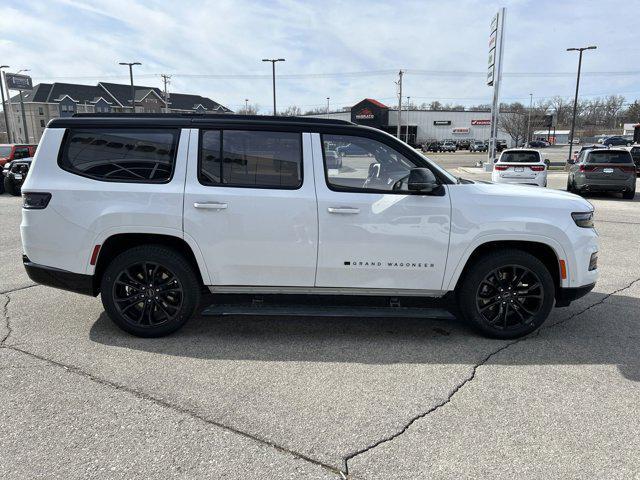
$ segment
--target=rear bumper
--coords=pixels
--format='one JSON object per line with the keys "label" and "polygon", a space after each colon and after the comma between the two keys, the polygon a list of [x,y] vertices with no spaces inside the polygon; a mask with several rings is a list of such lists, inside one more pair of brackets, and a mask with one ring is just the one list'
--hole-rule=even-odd
{"label": "rear bumper", "polygon": [[569,306],[571,302],[580,298],[586,295],[594,289],[595,283],[573,288],[562,288],[558,289],[556,296],[556,307],[564,307]]}
{"label": "rear bumper", "polygon": [[27,256],[23,255],[23,262],[26,272],[30,279],[39,284],[86,295],[94,296],[98,293],[94,287],[93,276],[75,273],[64,270],[32,263]]}

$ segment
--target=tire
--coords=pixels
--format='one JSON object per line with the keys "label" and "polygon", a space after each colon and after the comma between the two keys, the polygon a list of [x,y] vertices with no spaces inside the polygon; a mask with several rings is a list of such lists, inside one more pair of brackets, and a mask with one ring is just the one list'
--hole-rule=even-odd
{"label": "tire", "polygon": [[173,249],[159,245],[144,245],[129,249],[114,258],[104,272],[101,282],[101,296],[104,308],[111,320],[121,329],[136,336],[148,338],[165,336],[178,330],[192,317],[200,301],[201,286],[194,269],[184,256]]}
{"label": "tire", "polygon": [[3,181],[0,182],[0,194],[3,194],[5,191],[4,182],[4,178]]}
{"label": "tire", "polygon": [[[457,293],[459,307],[464,319],[486,336],[501,339],[509,339],[521,337],[534,331],[542,325],[553,308],[555,296],[555,286],[551,274],[542,262],[531,254],[515,249],[507,249],[502,251],[484,255],[469,265]],[[517,288],[523,295],[518,296],[510,293]]]}
{"label": "tire", "polygon": [[13,181],[7,177],[5,177],[3,181],[4,192],[5,191],[11,195],[14,196],[18,196],[21,194],[20,189],[20,187],[17,187]]}
{"label": "tire", "polygon": [[635,196],[636,192],[635,187],[633,190],[629,191],[624,191],[622,194],[622,198],[626,200],[633,200]]}

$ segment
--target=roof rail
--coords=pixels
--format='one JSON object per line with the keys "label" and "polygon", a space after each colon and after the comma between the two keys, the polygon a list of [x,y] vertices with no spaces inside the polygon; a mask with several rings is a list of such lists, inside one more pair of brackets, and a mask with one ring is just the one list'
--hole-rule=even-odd
{"label": "roof rail", "polygon": [[278,123],[316,124],[349,125],[357,125],[352,122],[345,120],[320,118],[314,117],[255,115],[221,114],[178,113],[76,113],[72,117],[81,118],[125,118],[132,119],[136,118],[147,119],[174,119],[214,120],[240,122],[245,121],[267,123],[271,122]]}

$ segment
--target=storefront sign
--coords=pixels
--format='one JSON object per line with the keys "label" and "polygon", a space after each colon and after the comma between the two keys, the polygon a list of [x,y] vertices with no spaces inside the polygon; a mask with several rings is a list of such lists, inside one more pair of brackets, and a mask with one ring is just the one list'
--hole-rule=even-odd
{"label": "storefront sign", "polygon": [[451,121],[449,120],[434,120],[433,123],[434,126],[446,126],[451,125]]}
{"label": "storefront sign", "polygon": [[33,88],[31,76],[8,73],[5,73],[5,79],[7,84],[7,88],[13,90],[30,90]]}
{"label": "storefront sign", "polygon": [[486,125],[487,126],[491,124],[491,120],[489,119],[478,119],[476,120],[471,120],[471,125],[485,126]]}
{"label": "storefront sign", "polygon": [[452,131],[453,134],[467,134],[470,132],[470,128],[466,127],[456,127],[458,128],[453,128]]}
{"label": "storefront sign", "polygon": [[355,118],[359,120],[368,119],[366,120],[374,119],[374,115],[372,111],[368,108],[363,108],[363,109],[356,113]]}

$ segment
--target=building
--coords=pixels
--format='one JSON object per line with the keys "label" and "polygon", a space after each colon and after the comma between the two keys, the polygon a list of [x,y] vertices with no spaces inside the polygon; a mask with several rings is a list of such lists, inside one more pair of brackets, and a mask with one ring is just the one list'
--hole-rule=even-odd
{"label": "building", "polygon": [[[65,83],[42,83],[35,85],[33,89],[22,93],[29,139],[25,138],[19,94],[11,97],[11,106],[8,110],[12,133],[22,142],[37,143],[40,138],[47,123],[51,118],[70,116],[76,113],[92,113],[131,112],[131,85],[100,82],[96,86]],[[229,109],[209,98],[190,94],[170,93],[166,102],[161,89],[154,87],[134,86],[135,96],[135,112],[156,113],[167,111],[173,113],[230,113]]]}
{"label": "building", "polygon": [[[547,141],[552,144],[559,145],[568,145],[570,138],[570,130],[556,130],[553,128],[549,129],[533,131],[533,139],[539,140],[543,140]],[[579,137],[575,134],[576,139]]]}
{"label": "building", "polygon": [[[488,140],[490,135],[491,111],[481,111],[451,110],[444,111],[437,110],[403,110],[401,117],[402,128],[400,138],[411,144],[421,144],[428,141],[439,141],[449,139],[458,140],[465,139]],[[374,99],[367,98],[356,104],[347,111],[310,115],[315,117],[340,119],[381,129],[396,136],[398,121],[398,110],[389,107]],[[499,130],[499,139],[504,139],[511,147],[514,143],[509,134]]]}

